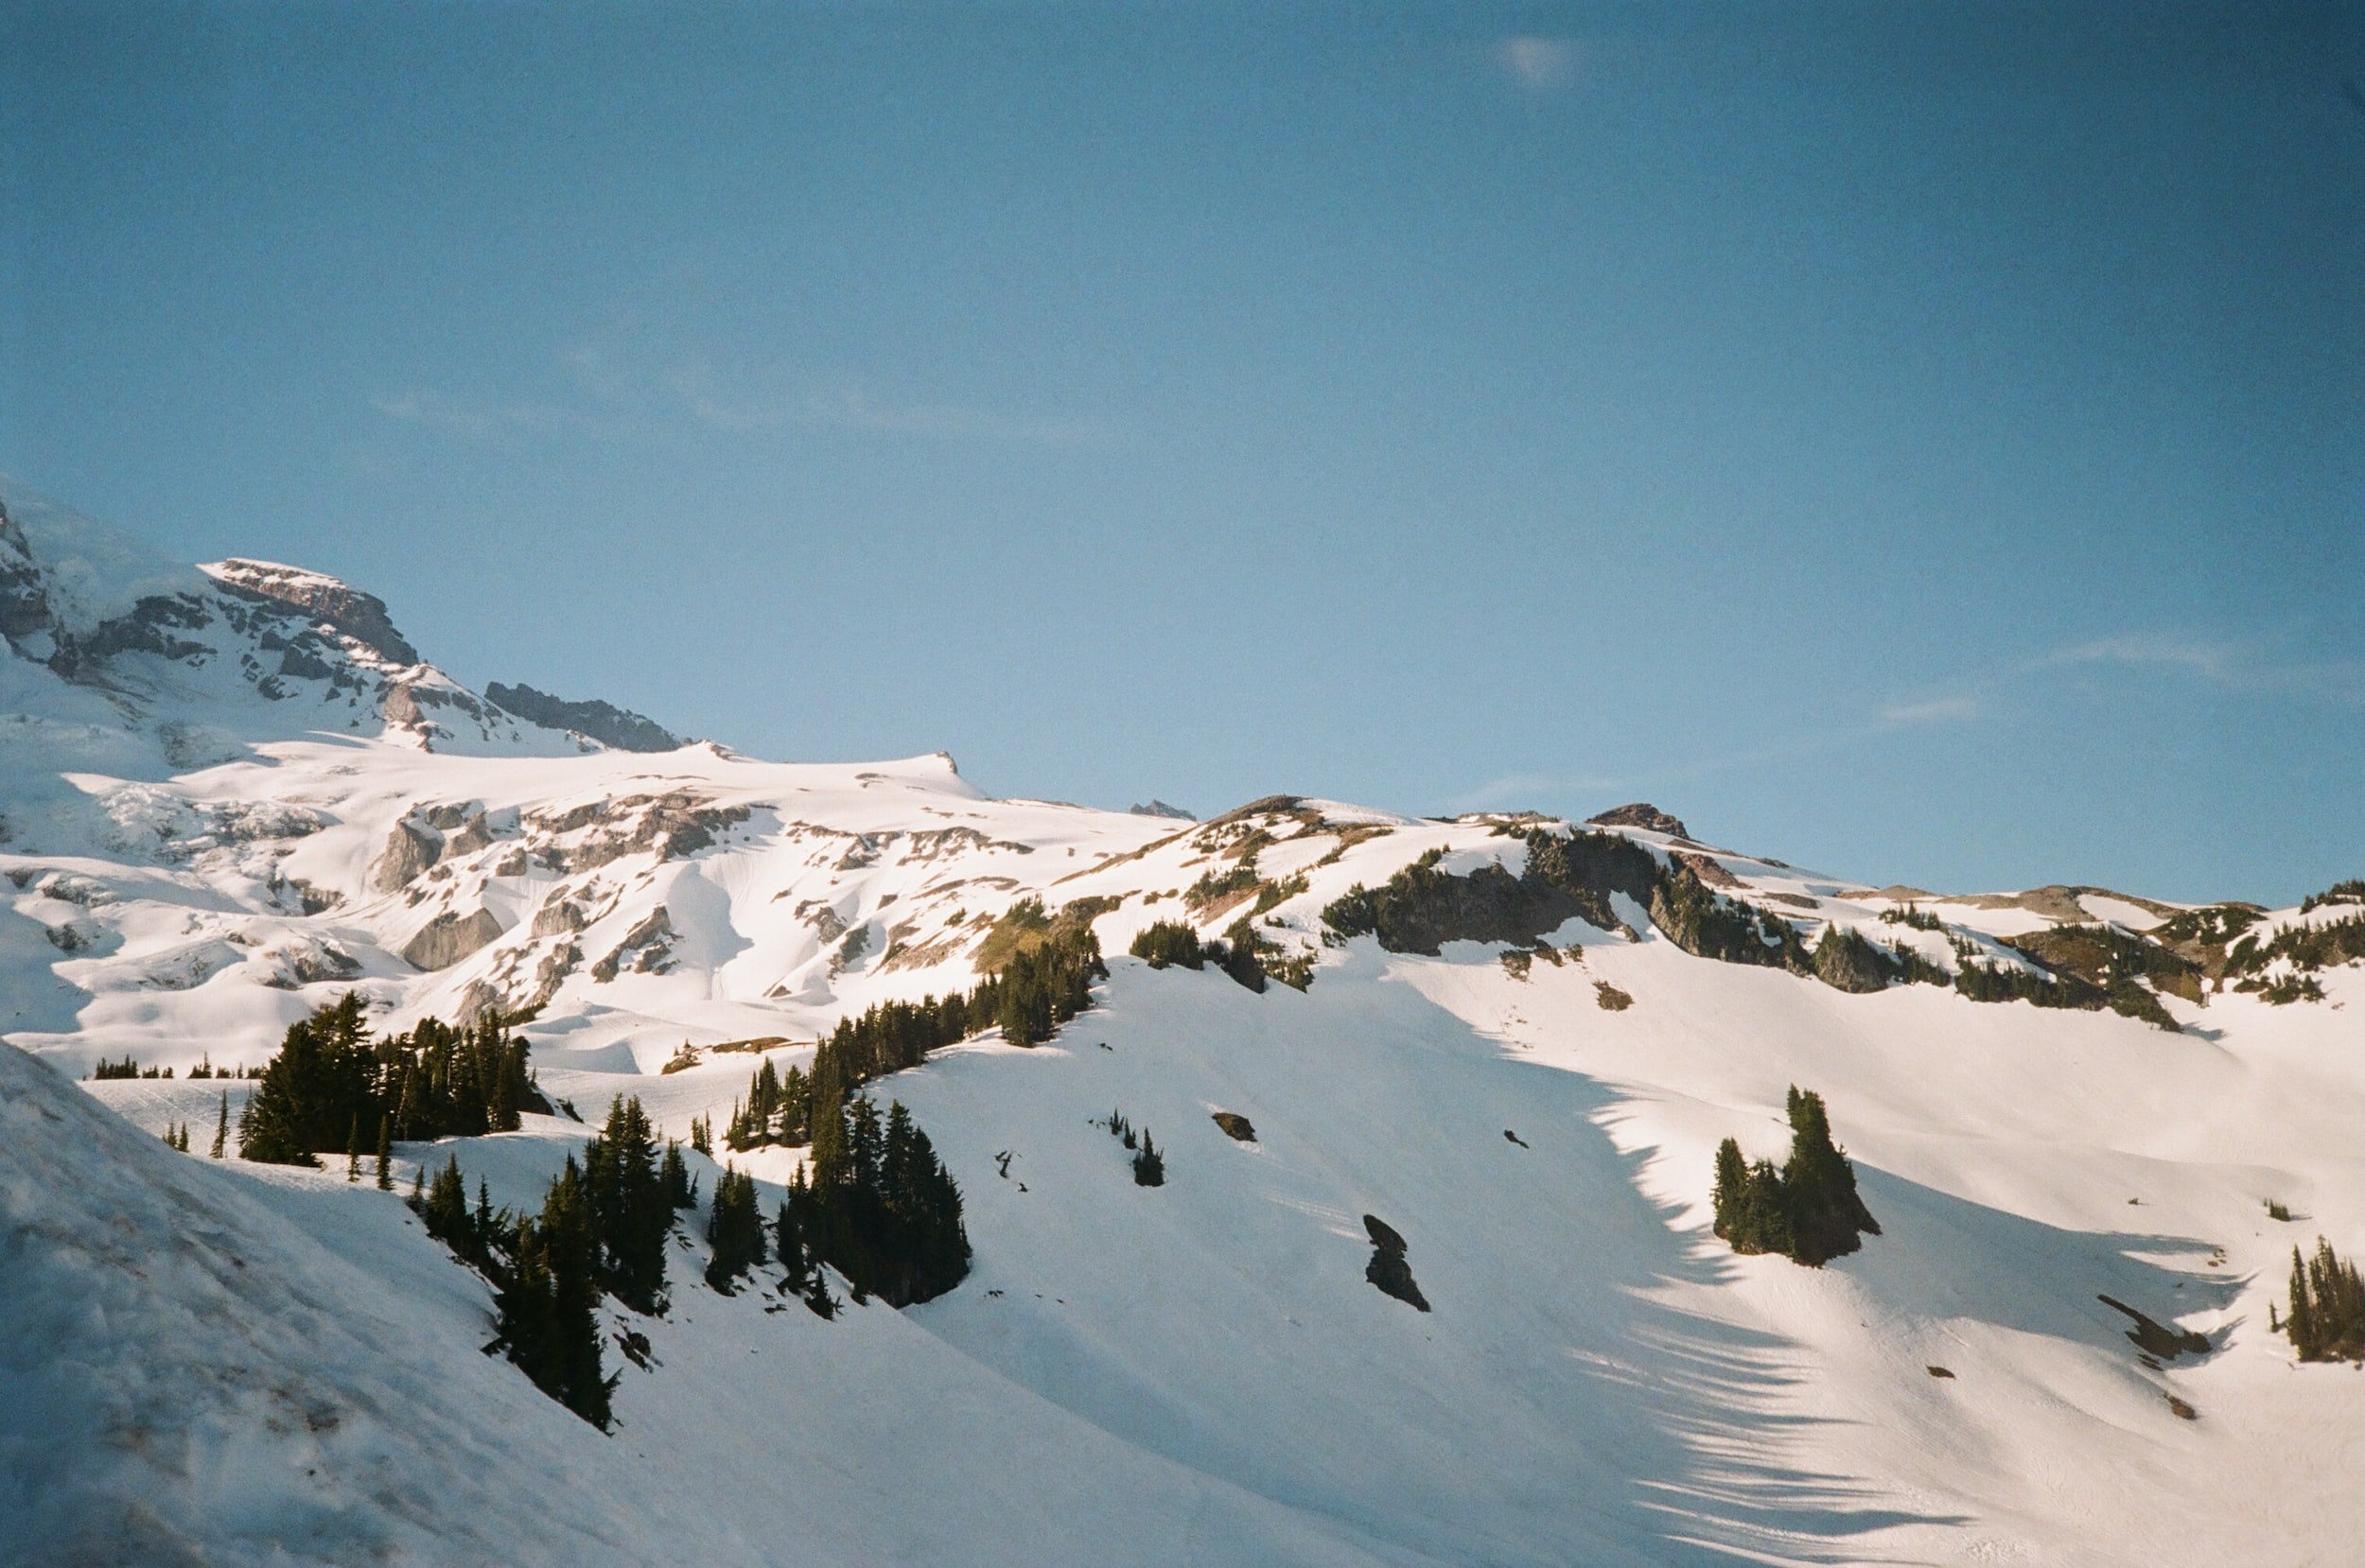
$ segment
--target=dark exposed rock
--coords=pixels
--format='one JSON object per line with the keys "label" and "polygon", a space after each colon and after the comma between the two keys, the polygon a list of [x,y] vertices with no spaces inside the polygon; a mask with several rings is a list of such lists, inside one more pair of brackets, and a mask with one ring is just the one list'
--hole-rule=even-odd
{"label": "dark exposed rock", "polygon": [[486,697],[499,707],[544,727],[570,730],[620,750],[643,753],[673,751],[687,742],[642,715],[598,699],[567,700],[527,686],[492,682],[485,688]]}
{"label": "dark exposed rock", "polygon": [[1630,803],[1599,813],[1586,820],[1593,826],[1636,828],[1689,840],[1691,836],[1681,820],[1647,803]]}
{"label": "dark exposed rock", "polygon": [[1815,976],[1837,990],[1853,994],[1865,994],[1883,990],[1897,975],[1898,966],[1895,960],[1858,933],[1830,926],[1813,952],[1813,964]]}
{"label": "dark exposed rock", "polygon": [[1407,1260],[1407,1244],[1401,1235],[1375,1215],[1365,1214],[1363,1220],[1375,1250],[1367,1265],[1366,1280],[1388,1296],[1410,1304],[1425,1314],[1431,1310],[1413,1278]]}
{"label": "dark exposed rock", "polygon": [[536,911],[531,924],[531,933],[537,937],[582,931],[589,922],[585,909],[569,897],[554,897],[543,903]]}
{"label": "dark exposed rock", "polygon": [[1229,1111],[1218,1110],[1212,1113],[1212,1118],[1221,1130],[1234,1141],[1241,1142],[1253,1142],[1256,1141],[1255,1128],[1247,1117]]}
{"label": "dark exposed rock", "polygon": [[2127,1332],[2127,1337],[2146,1352],[2164,1361],[2170,1361],[2184,1353],[2206,1355],[2214,1349],[2209,1339],[2198,1332],[2173,1329],[2107,1295],[2098,1295],[2097,1300],[2132,1319],[2136,1326]]}
{"label": "dark exposed rock", "polygon": [[1129,808],[1130,814],[1190,821],[1197,821],[1193,813],[1185,810],[1154,797],[1147,803],[1137,803]]}
{"label": "dark exposed rock", "polygon": [[1528,834],[1529,862],[1524,874],[1515,877],[1499,864],[1488,864],[1463,878],[1441,871],[1434,852],[1402,868],[1377,890],[1358,887],[1324,909],[1322,919],[1341,935],[1375,934],[1386,950],[1435,955],[1445,941],[1466,940],[1528,945],[1576,916],[1603,930],[1625,930],[1610,901],[1612,893],[1623,893],[1639,903],[1651,900],[1660,871],[1649,850],[1615,834],[1580,833],[1565,839],[1541,829]]}
{"label": "dark exposed rock", "polygon": [[263,984],[278,989],[292,990],[310,984],[347,981],[360,976],[362,965],[350,953],[333,944],[323,942],[299,946],[276,955],[278,961],[264,977]]}
{"label": "dark exposed rock", "polygon": [[409,666],[421,662],[417,652],[394,626],[383,601],[331,578],[271,563],[231,558],[210,568],[215,580],[229,592],[261,601],[288,605],[351,636],[394,664]]}
{"label": "dark exposed rock", "polygon": [[397,823],[377,858],[372,863],[369,872],[370,886],[381,892],[398,891],[433,864],[441,854],[442,837],[431,828],[407,818]]}
{"label": "dark exposed rock", "polygon": [[561,812],[529,815],[524,826],[545,838],[597,828],[575,845],[546,845],[541,852],[545,862],[561,871],[587,871],[638,852],[654,850],[660,859],[685,858],[713,846],[720,832],[749,818],[747,806],[721,806],[686,791],[659,795],[641,795],[588,803]]}
{"label": "dark exposed rock", "polygon": [[847,932],[831,960],[829,966],[829,974],[834,978],[859,962],[869,950],[871,926],[866,923],[855,927]]}
{"label": "dark exposed rock", "polygon": [[450,857],[464,855],[488,846],[494,840],[484,812],[479,810],[463,823],[457,830],[447,837],[444,846],[444,856]]}
{"label": "dark exposed rock", "polygon": [[401,956],[419,969],[433,970],[449,967],[482,949],[502,934],[501,923],[490,911],[481,908],[464,915],[449,911],[428,922],[403,948]]}
{"label": "dark exposed rock", "polygon": [[634,926],[616,949],[592,966],[592,980],[603,984],[614,981],[629,958],[635,972],[662,972],[670,960],[672,940],[674,934],[668,910],[661,905]]}

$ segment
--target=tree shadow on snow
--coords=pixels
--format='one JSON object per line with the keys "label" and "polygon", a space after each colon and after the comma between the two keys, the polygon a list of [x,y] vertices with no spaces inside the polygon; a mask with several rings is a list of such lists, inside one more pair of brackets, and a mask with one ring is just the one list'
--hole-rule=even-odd
{"label": "tree shadow on snow", "polygon": [[[1614,1167],[1624,1193],[1594,1207],[1590,1222],[1656,1245],[1595,1247],[1590,1262],[1649,1261],[1614,1281],[1628,1305],[1610,1332],[1629,1349],[1579,1344],[1569,1350],[1603,1393],[1615,1389],[1639,1421],[1622,1433],[1626,1524],[1657,1536],[1672,1561],[1783,1560],[1813,1563],[1867,1560],[1865,1535],[1901,1525],[1968,1526],[1971,1515],[1906,1508],[1879,1478],[1814,1468],[1797,1459],[1830,1420],[1785,1409],[1815,1372],[1808,1348],[1777,1334],[1686,1310],[1665,1299],[1668,1286],[1725,1284],[1740,1274],[1741,1261],[1701,1231],[1685,1228],[1682,1207],[1654,1202],[1641,1188],[1642,1172],[1656,1148],[1620,1152],[1604,1129],[1630,1108],[1618,1090],[1583,1073],[1506,1056],[1495,1046],[1531,1122],[1547,1106],[1556,1128],[1592,1134],[1584,1164]],[[1884,1231],[1827,1269],[1857,1279],[1885,1311],[1936,1322],[1963,1319],[2102,1350],[2135,1367],[2134,1321],[2097,1299],[2106,1294],[2163,1322],[2229,1305],[2243,1281],[2164,1266],[2139,1255],[2205,1254],[2208,1245],[2188,1236],[2069,1230],[1955,1196],[1857,1162],[1860,1189]],[[1712,1173],[1699,1172],[1703,1196]]]}

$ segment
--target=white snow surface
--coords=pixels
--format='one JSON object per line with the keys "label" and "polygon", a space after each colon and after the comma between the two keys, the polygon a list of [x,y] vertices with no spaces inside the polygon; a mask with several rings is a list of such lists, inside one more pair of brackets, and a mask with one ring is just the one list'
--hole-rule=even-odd
{"label": "white snow surface", "polygon": [[[764,763],[710,744],[633,756],[520,727],[464,746],[394,724],[307,730],[268,715],[287,703],[201,682],[152,701],[229,739],[184,766],[155,740],[155,712],[11,653],[0,678],[0,1562],[1013,1563],[2331,1563],[2365,1530],[2365,1385],[2345,1368],[2296,1365],[2265,1325],[2296,1243],[2365,1247],[2356,1129],[2365,1124],[2364,971],[2325,970],[2326,1001],[2281,1007],[2229,990],[2164,1002],[2181,1031],[1908,985],[1868,995],[1686,955],[1624,901],[1634,939],[1572,921],[1521,977],[1495,945],[1452,941],[1434,958],[1323,941],[1322,907],[1435,849],[1452,873],[1526,857],[1492,818],[1441,823],[1317,800],[1206,825],[982,795],[940,755],[873,764]],[[983,1037],[873,1087],[912,1108],[964,1189],[976,1267],[951,1294],[901,1313],[872,1302],[828,1323],[761,1287],[724,1298],[703,1285],[701,1226],[685,1222],[665,1317],[612,1317],[651,1343],[651,1369],[622,1362],[614,1434],[594,1432],[490,1356],[490,1294],[365,1180],[204,1158],[226,1085],[186,1069],[265,1061],[289,1021],[356,987],[383,1024],[522,1005],[542,1087],[594,1120],[613,1094],[638,1094],[669,1134],[727,1113],[765,1054],[784,1069],[850,1011],[974,984],[973,950],[993,920],[1025,897],[1115,900],[1094,922],[1112,971],[1090,1011],[1033,1052]],[[1778,1159],[1790,1084],[1822,1091],[1883,1233],[1824,1269],[1731,1254],[1707,1228],[1716,1141]],[[1254,917],[1266,937],[1318,960],[1310,988],[1251,994],[1217,971],[1150,970],[1125,949],[1255,832],[1259,873],[1306,886]],[[1865,886],[1720,850],[1715,864],[1812,933],[1828,920],[1952,961],[1943,939],[1885,924]],[[533,1116],[519,1133],[397,1148],[398,1178],[452,1156],[501,1203],[530,1204],[586,1129]],[[1366,1213],[1403,1233],[1428,1315],[1367,1284]],[[2101,1294],[2210,1338],[2211,1352],[2146,1366]],[[1116,1108],[1158,1138],[1168,1184],[1139,1189],[1100,1120]],[[2046,916],[1933,901],[1958,939],[2040,928]],[[98,1060],[130,1054],[176,1078],[73,1084]],[[774,1204],[796,1154],[736,1155]],[[97,552],[79,604],[128,601]],[[2143,925],[2143,905],[2090,894],[2090,915]],[[453,956],[435,936],[463,926],[490,938]],[[1248,1116],[1255,1141],[1226,1138],[1214,1111]],[[189,1123],[193,1157],[155,1136]],[[111,744],[144,765],[93,766]]]}

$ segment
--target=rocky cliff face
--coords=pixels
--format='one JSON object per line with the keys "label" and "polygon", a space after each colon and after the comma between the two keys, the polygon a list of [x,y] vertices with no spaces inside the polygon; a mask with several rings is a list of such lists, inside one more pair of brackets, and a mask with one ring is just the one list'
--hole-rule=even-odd
{"label": "rocky cliff face", "polygon": [[[139,541],[23,490],[8,487],[0,504],[0,636],[17,663],[7,720],[39,728],[52,746],[72,749],[85,770],[149,779],[240,757],[254,743],[326,734],[399,739],[409,745],[475,754],[574,755],[599,746],[579,728],[548,726],[496,706],[426,662],[394,623],[383,601],[329,576],[272,563],[235,558],[198,568],[165,560]],[[48,791],[72,816],[74,791]]]}
{"label": "rocky cliff face", "polygon": [[384,601],[331,577],[274,563],[235,558],[212,564],[204,569],[225,589],[239,596],[298,609],[313,618],[360,641],[394,664],[407,666],[422,662],[417,650],[395,629]]}
{"label": "rocky cliff face", "polygon": [[598,699],[567,700],[524,685],[512,686],[497,681],[489,684],[484,692],[490,701],[511,713],[549,728],[569,730],[620,750],[647,753],[678,750],[686,741],[644,716]]}

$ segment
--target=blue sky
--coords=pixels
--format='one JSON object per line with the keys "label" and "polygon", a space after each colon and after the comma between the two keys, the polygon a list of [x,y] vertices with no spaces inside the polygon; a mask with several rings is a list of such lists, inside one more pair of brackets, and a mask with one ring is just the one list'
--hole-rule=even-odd
{"label": "blue sky", "polygon": [[1576,813],[1647,796],[1715,840],[1856,876],[1954,888],[2090,880],[2169,897],[2288,898],[2365,867],[2365,26],[2355,6],[1016,7],[59,6],[29,0],[0,15],[0,470],[194,558],[254,553],[336,571],[384,596],[412,637],[458,675],[604,696],[763,756],[844,759],[948,748],[986,789],[1120,806],[1156,794],[1205,812],[1282,789],[1430,812],[1518,805]]}

